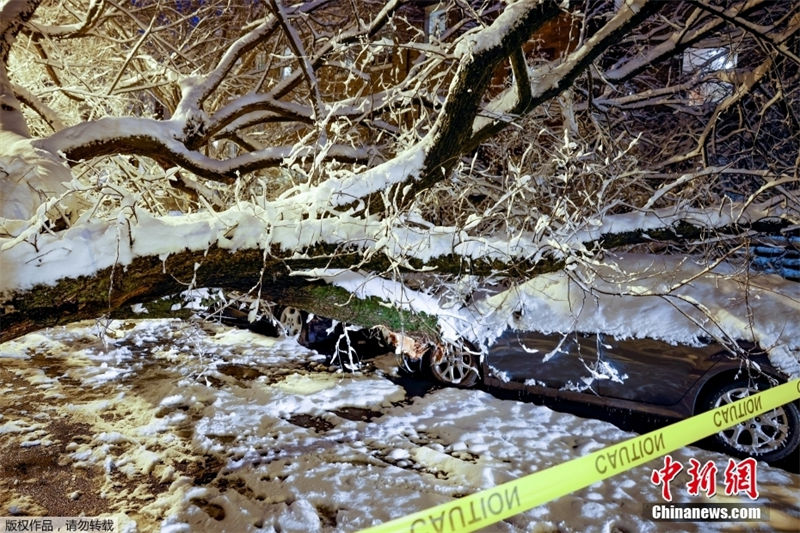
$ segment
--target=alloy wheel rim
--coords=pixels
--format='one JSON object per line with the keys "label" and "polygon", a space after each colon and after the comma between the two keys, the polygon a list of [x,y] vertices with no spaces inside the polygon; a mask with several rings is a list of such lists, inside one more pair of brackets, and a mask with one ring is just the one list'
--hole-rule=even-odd
{"label": "alloy wheel rim", "polygon": [[[786,412],[781,406],[740,423],[718,433],[720,439],[733,448],[752,455],[763,455],[777,450],[783,447],[789,436],[790,429]],[[717,399],[713,406],[714,408],[724,406],[758,391],[752,388],[742,387],[728,391]]]}
{"label": "alloy wheel rim", "polygon": [[457,354],[449,352],[442,355],[440,361],[434,364],[435,373],[448,383],[459,384],[465,380],[470,372],[476,372],[469,360],[469,356],[462,354]]}
{"label": "alloy wheel rim", "polygon": [[288,336],[295,336],[299,334],[302,328],[302,317],[299,309],[292,307],[286,307],[281,311],[279,319],[285,335]]}

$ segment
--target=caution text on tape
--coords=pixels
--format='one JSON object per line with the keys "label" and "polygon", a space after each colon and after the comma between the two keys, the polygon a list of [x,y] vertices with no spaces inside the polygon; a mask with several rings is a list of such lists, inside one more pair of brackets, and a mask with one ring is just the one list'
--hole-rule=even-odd
{"label": "caution text on tape", "polygon": [[800,398],[800,378],[675,423],[660,429],[593,452],[589,454],[509,482],[366,529],[360,533],[450,533],[475,531],[640,465],[758,415]]}

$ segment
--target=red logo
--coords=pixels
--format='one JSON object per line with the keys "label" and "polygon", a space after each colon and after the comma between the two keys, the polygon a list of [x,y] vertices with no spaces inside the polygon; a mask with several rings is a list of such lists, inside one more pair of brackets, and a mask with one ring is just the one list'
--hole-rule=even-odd
{"label": "red logo", "polygon": [[[730,458],[728,464],[724,471],[724,491],[727,496],[745,494],[753,500],[758,499],[757,480],[757,464],[754,458],[748,458],[737,462]],[[702,492],[709,497],[716,495],[717,473],[718,469],[715,463],[710,460],[702,464],[697,460],[691,457],[687,471],[690,478],[686,484],[688,495],[698,495]],[[672,460],[671,455],[665,455],[663,468],[653,470],[649,480],[655,485],[661,485],[662,497],[665,501],[672,501],[670,483],[683,469],[681,462]]]}
{"label": "red logo", "polygon": [[733,459],[730,459],[724,472],[725,482],[725,495],[737,495],[743,491],[752,500],[758,499],[757,480],[757,464],[754,458],[748,458],[741,461],[737,464]]}
{"label": "red logo", "polygon": [[664,468],[657,470],[653,470],[651,477],[651,482],[656,485],[662,484],[662,498],[666,501],[672,501],[669,483],[683,468],[682,463],[673,461],[671,455],[666,455],[664,458]]}

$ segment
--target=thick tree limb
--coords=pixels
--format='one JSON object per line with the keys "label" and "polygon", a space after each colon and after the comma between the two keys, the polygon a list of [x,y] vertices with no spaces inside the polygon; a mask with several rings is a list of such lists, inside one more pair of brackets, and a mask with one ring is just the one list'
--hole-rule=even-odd
{"label": "thick tree limb", "polygon": [[[39,284],[29,289],[10,291],[0,295],[0,343],[36,329],[109,314],[123,306],[148,301],[195,287],[220,287],[259,294],[265,299],[291,305],[344,321],[353,321],[345,308],[339,312],[327,302],[315,302],[301,286],[313,284],[303,277],[292,276],[292,272],[316,268],[347,269],[355,265],[370,272],[390,272],[399,268],[396,260],[377,252],[365,260],[362,248],[321,243],[305,251],[302,256],[274,245],[268,254],[258,248],[232,251],[214,246],[206,250],[178,252],[162,259],[157,256],[136,257],[129,265],[108,267],[91,275],[61,280],[52,285]],[[642,243],[665,242],[687,242],[720,235],[732,236],[755,232],[776,233],[791,224],[786,220],[773,219],[748,223],[735,223],[713,229],[682,220],[665,227],[606,234],[584,244],[587,249],[598,247],[608,250]],[[501,271],[515,279],[527,279],[536,275],[559,270],[565,266],[565,261],[549,253],[539,259],[489,260],[470,260],[455,253],[424,261],[409,258],[410,272],[425,267],[438,275],[449,274],[491,276]],[[373,325],[359,317],[362,326]]]}
{"label": "thick tree limb", "polygon": [[[362,260],[360,250],[347,251],[338,246],[322,245],[307,251],[304,258],[292,258],[293,252],[288,253],[275,248],[265,257],[263,250],[242,250],[234,252],[215,247],[202,251],[186,251],[170,255],[164,260],[154,256],[136,258],[126,267],[109,267],[90,276],[62,280],[53,285],[42,285],[0,296],[1,342],[40,328],[103,315],[129,304],[147,301],[195,287],[211,286],[248,291],[255,287],[265,299],[298,304],[311,311],[316,309],[312,301],[299,299],[297,286],[310,284],[308,280],[290,276],[291,271],[315,268],[348,268]],[[439,272],[461,272],[472,269],[476,274],[487,274],[500,265],[495,262],[466,264],[458,257],[447,256],[434,261],[430,266],[439,267]],[[361,266],[366,269],[379,272],[393,268],[393,262],[379,254]],[[560,262],[544,261],[537,267],[542,272],[555,270],[560,267]],[[331,308],[326,308],[324,313],[330,314]],[[341,317],[347,319],[343,310]]]}
{"label": "thick tree limb", "polygon": [[20,104],[14,93],[12,85],[8,78],[7,67],[10,50],[23,24],[32,16],[42,0],[1,0],[0,5],[0,131],[8,131],[24,137],[29,137],[30,133],[21,111]]}
{"label": "thick tree limb", "polygon": [[[177,139],[180,123],[168,122],[135,118],[105,118],[63,129],[47,138],[35,141],[35,145],[52,153],[62,153],[72,164],[84,160],[114,154],[128,154],[150,157],[169,166],[180,166],[198,175],[211,180],[230,183],[236,179],[237,175],[261,169],[280,166],[286,157],[315,155],[314,146],[284,146],[270,147],[225,160],[218,160],[189,149]],[[369,150],[345,145],[336,145],[329,148],[325,157],[342,161],[367,161],[371,158]]]}

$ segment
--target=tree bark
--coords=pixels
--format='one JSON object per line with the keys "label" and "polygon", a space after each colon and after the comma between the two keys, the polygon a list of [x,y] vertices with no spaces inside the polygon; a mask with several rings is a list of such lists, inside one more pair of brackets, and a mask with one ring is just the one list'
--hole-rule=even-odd
{"label": "tree bark", "polygon": [[[343,290],[320,290],[325,285],[300,276],[293,276],[292,272],[314,268],[346,269],[358,264],[363,271],[388,272],[394,265],[388,258],[377,253],[365,263],[360,250],[322,245],[308,251],[302,260],[276,248],[265,255],[263,250],[240,250],[235,252],[215,247],[202,251],[185,251],[171,255],[163,261],[157,257],[138,257],[128,265],[108,268],[94,275],[60,280],[54,285],[39,285],[30,289],[0,295],[0,343],[38,329],[111,314],[124,306],[149,301],[183,291],[190,287],[217,287],[253,293],[267,300],[298,307],[319,315],[362,326],[385,325],[391,329],[400,327],[430,334],[430,320],[397,311],[388,311],[372,302],[354,300]],[[708,228],[682,221],[668,227],[608,234],[584,244],[589,250],[597,247],[608,250],[644,243],[663,242],[685,242],[706,238],[709,234],[733,236],[749,232],[776,233],[790,224],[786,220],[773,219],[745,224],[735,224],[719,228]],[[564,260],[550,256],[535,262],[470,261],[455,254],[436,258],[424,264],[417,260],[409,261],[411,269],[432,268],[434,273],[488,276],[501,271],[511,278],[523,279],[564,268]]]}
{"label": "tree bark", "polygon": [[[315,268],[349,268],[363,260],[358,250],[350,251],[331,246],[320,246],[307,252],[307,259],[295,259],[276,249],[265,257],[263,250],[242,250],[234,252],[214,247],[206,251],[185,251],[171,255],[163,262],[157,257],[138,257],[128,265],[107,268],[93,275],[60,280],[54,285],[38,285],[29,289],[0,295],[0,343],[38,329],[110,314],[123,306],[149,301],[186,290],[190,287],[218,287],[260,294],[263,299],[296,306],[320,315],[365,326],[385,323],[380,315],[372,317],[346,303],[347,299],[342,292],[321,301],[315,288],[321,285],[300,276],[291,276],[293,271]],[[465,262],[463,258],[453,255],[441,257],[429,263],[440,273],[455,272],[486,275],[509,266],[498,262]],[[545,260],[535,264],[519,263],[516,268],[529,268],[528,274],[558,270],[563,264],[554,260]],[[393,266],[385,256],[376,254],[370,261],[361,264],[362,269],[374,272],[386,272]],[[418,262],[412,267],[421,267],[423,263]],[[409,316],[404,319],[413,322]]]}
{"label": "tree bark", "polygon": [[11,48],[21,27],[33,14],[39,5],[41,0],[1,0],[0,5],[0,132],[7,131],[26,138],[30,136],[26,121],[22,113],[20,103],[16,97],[11,83],[8,77],[7,66]]}

